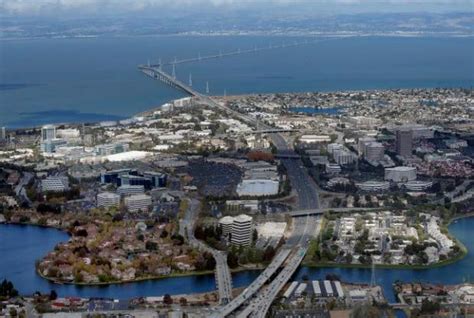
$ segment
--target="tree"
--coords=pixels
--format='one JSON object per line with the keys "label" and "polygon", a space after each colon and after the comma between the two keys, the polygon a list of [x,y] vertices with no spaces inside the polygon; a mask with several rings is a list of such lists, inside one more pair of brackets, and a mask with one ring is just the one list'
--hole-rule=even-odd
{"label": "tree", "polygon": [[13,283],[4,279],[0,285],[0,299],[7,299],[18,296],[18,292],[14,287]]}
{"label": "tree", "polygon": [[158,244],[155,242],[151,241],[147,241],[145,244],[145,248],[150,251],[154,251],[158,249]]}
{"label": "tree", "polygon": [[235,252],[231,251],[228,255],[227,260],[228,266],[231,268],[237,268],[239,264],[238,259],[238,257]]}
{"label": "tree", "polygon": [[258,238],[258,233],[256,229],[254,229],[252,236],[253,243],[254,242],[256,242]]}
{"label": "tree", "polygon": [[55,290],[51,290],[49,297],[49,300],[53,301],[57,299],[58,296]]}
{"label": "tree", "polygon": [[173,300],[171,296],[169,294],[165,294],[163,298],[163,303],[167,305],[171,305],[173,304]]}
{"label": "tree", "polygon": [[437,313],[440,309],[440,305],[439,303],[435,301],[430,301],[429,299],[425,299],[422,301],[421,312],[419,313],[424,314],[433,314]]}

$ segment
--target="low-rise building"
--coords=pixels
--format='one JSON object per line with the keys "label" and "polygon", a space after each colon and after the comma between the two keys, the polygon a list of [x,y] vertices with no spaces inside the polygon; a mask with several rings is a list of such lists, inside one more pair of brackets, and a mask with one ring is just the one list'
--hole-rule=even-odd
{"label": "low-rise building", "polygon": [[389,168],[385,168],[385,180],[399,183],[400,182],[405,182],[412,181],[416,180],[417,176],[415,167],[398,166],[398,167]]}
{"label": "low-rise building", "polygon": [[129,212],[148,211],[152,203],[151,198],[151,196],[143,194],[135,194],[137,195],[132,195],[127,197],[124,199],[124,203]]}
{"label": "low-rise building", "polygon": [[97,207],[102,207],[106,208],[113,207],[117,207],[120,203],[120,195],[115,193],[109,192],[102,192],[97,195]]}
{"label": "low-rise building", "polygon": [[47,178],[42,180],[41,183],[41,188],[42,192],[63,192],[69,190],[69,181],[67,177],[49,177]]}

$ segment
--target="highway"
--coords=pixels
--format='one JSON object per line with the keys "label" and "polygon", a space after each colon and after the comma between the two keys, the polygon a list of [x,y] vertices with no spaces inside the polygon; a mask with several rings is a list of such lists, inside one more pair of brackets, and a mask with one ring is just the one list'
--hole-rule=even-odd
{"label": "highway", "polygon": [[310,239],[318,235],[321,229],[320,227],[321,223],[318,219],[308,216],[305,223],[305,227],[296,251],[288,258],[287,263],[277,276],[269,285],[261,290],[254,298],[236,317],[241,318],[250,317],[259,317],[264,318],[275,298],[292,276],[303,260],[306,254],[309,244]]}
{"label": "highway", "polygon": [[342,213],[365,212],[372,212],[377,211],[384,210],[384,208],[359,208],[355,207],[351,208],[345,207],[343,208],[328,208],[310,209],[296,210],[287,212],[287,214],[293,217],[299,217],[311,215],[320,215],[325,213],[326,212]]}
{"label": "highway", "polygon": [[[210,317],[225,317],[231,314],[258,293],[264,285],[279,268],[287,261],[285,266],[272,285],[272,292],[265,297],[256,295],[262,300],[258,304],[259,312],[267,311],[274,298],[299,265],[305,256],[310,239],[314,236],[317,217],[308,215],[304,220],[300,218],[294,219],[294,228],[286,243],[263,272],[238,296],[228,303],[225,303],[226,283],[220,283],[221,276],[225,277],[225,273],[218,273],[220,266],[216,266],[216,276],[221,300],[226,305],[211,309]],[[316,185],[305,169],[300,159],[282,159],[281,161],[285,167],[293,189],[297,193],[299,210],[319,209],[320,205]],[[199,99],[201,103],[217,108],[253,126],[269,130],[273,128],[260,122],[256,119],[235,111],[205,95],[201,94],[178,80],[162,71],[161,68],[142,66],[138,67],[147,75],[178,88]],[[270,136],[280,155],[298,156],[280,134],[274,133]],[[188,238],[196,244],[205,244],[194,239],[191,225],[196,216],[191,215],[187,221]],[[216,259],[216,263],[220,264],[224,261]]]}

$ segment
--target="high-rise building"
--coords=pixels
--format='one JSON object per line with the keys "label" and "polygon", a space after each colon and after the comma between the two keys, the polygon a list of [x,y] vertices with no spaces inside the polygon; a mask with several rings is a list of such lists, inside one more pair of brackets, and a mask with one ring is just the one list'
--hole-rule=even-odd
{"label": "high-rise building", "polygon": [[248,246],[252,243],[253,220],[249,215],[242,214],[234,218],[234,222],[232,223],[231,236],[231,243],[235,245],[244,246]]}
{"label": "high-rise building", "polygon": [[227,216],[220,219],[219,224],[222,230],[222,235],[228,239],[231,244],[242,246],[248,246],[252,243],[253,225],[253,221],[252,217],[244,214],[242,214],[236,217]]}
{"label": "high-rise building", "polygon": [[6,138],[6,129],[5,127],[1,127],[0,130],[0,140],[5,140]]}
{"label": "high-rise building", "polygon": [[413,134],[411,130],[403,129],[399,130],[397,130],[396,135],[396,150],[397,154],[403,157],[408,157],[412,155],[413,141]]}
{"label": "high-rise building", "polygon": [[56,129],[54,125],[46,125],[42,127],[41,132],[41,140],[44,141],[55,139],[56,139]]}

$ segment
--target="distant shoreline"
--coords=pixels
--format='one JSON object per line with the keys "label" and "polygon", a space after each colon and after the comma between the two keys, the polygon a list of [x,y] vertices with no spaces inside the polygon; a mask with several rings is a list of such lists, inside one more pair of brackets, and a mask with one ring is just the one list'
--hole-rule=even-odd
{"label": "distant shoreline", "polygon": [[53,37],[49,36],[21,37],[0,37],[0,41],[23,41],[46,40],[76,40],[99,39],[140,38],[145,38],[189,37],[265,37],[285,37],[289,38],[308,37],[314,38],[319,37],[324,38],[328,37],[338,39],[365,37],[381,37],[404,38],[467,38],[474,37],[473,33],[457,33],[447,32],[443,33],[429,32],[425,33],[417,31],[395,32],[386,32],[364,33],[364,32],[349,34],[345,31],[321,33],[315,34],[313,30],[299,33],[269,32],[248,31],[248,32],[243,31],[239,33],[216,32],[218,33],[199,32],[193,33],[194,32],[180,33],[131,35],[125,34],[118,35],[106,34],[96,34],[76,36],[57,36]]}

